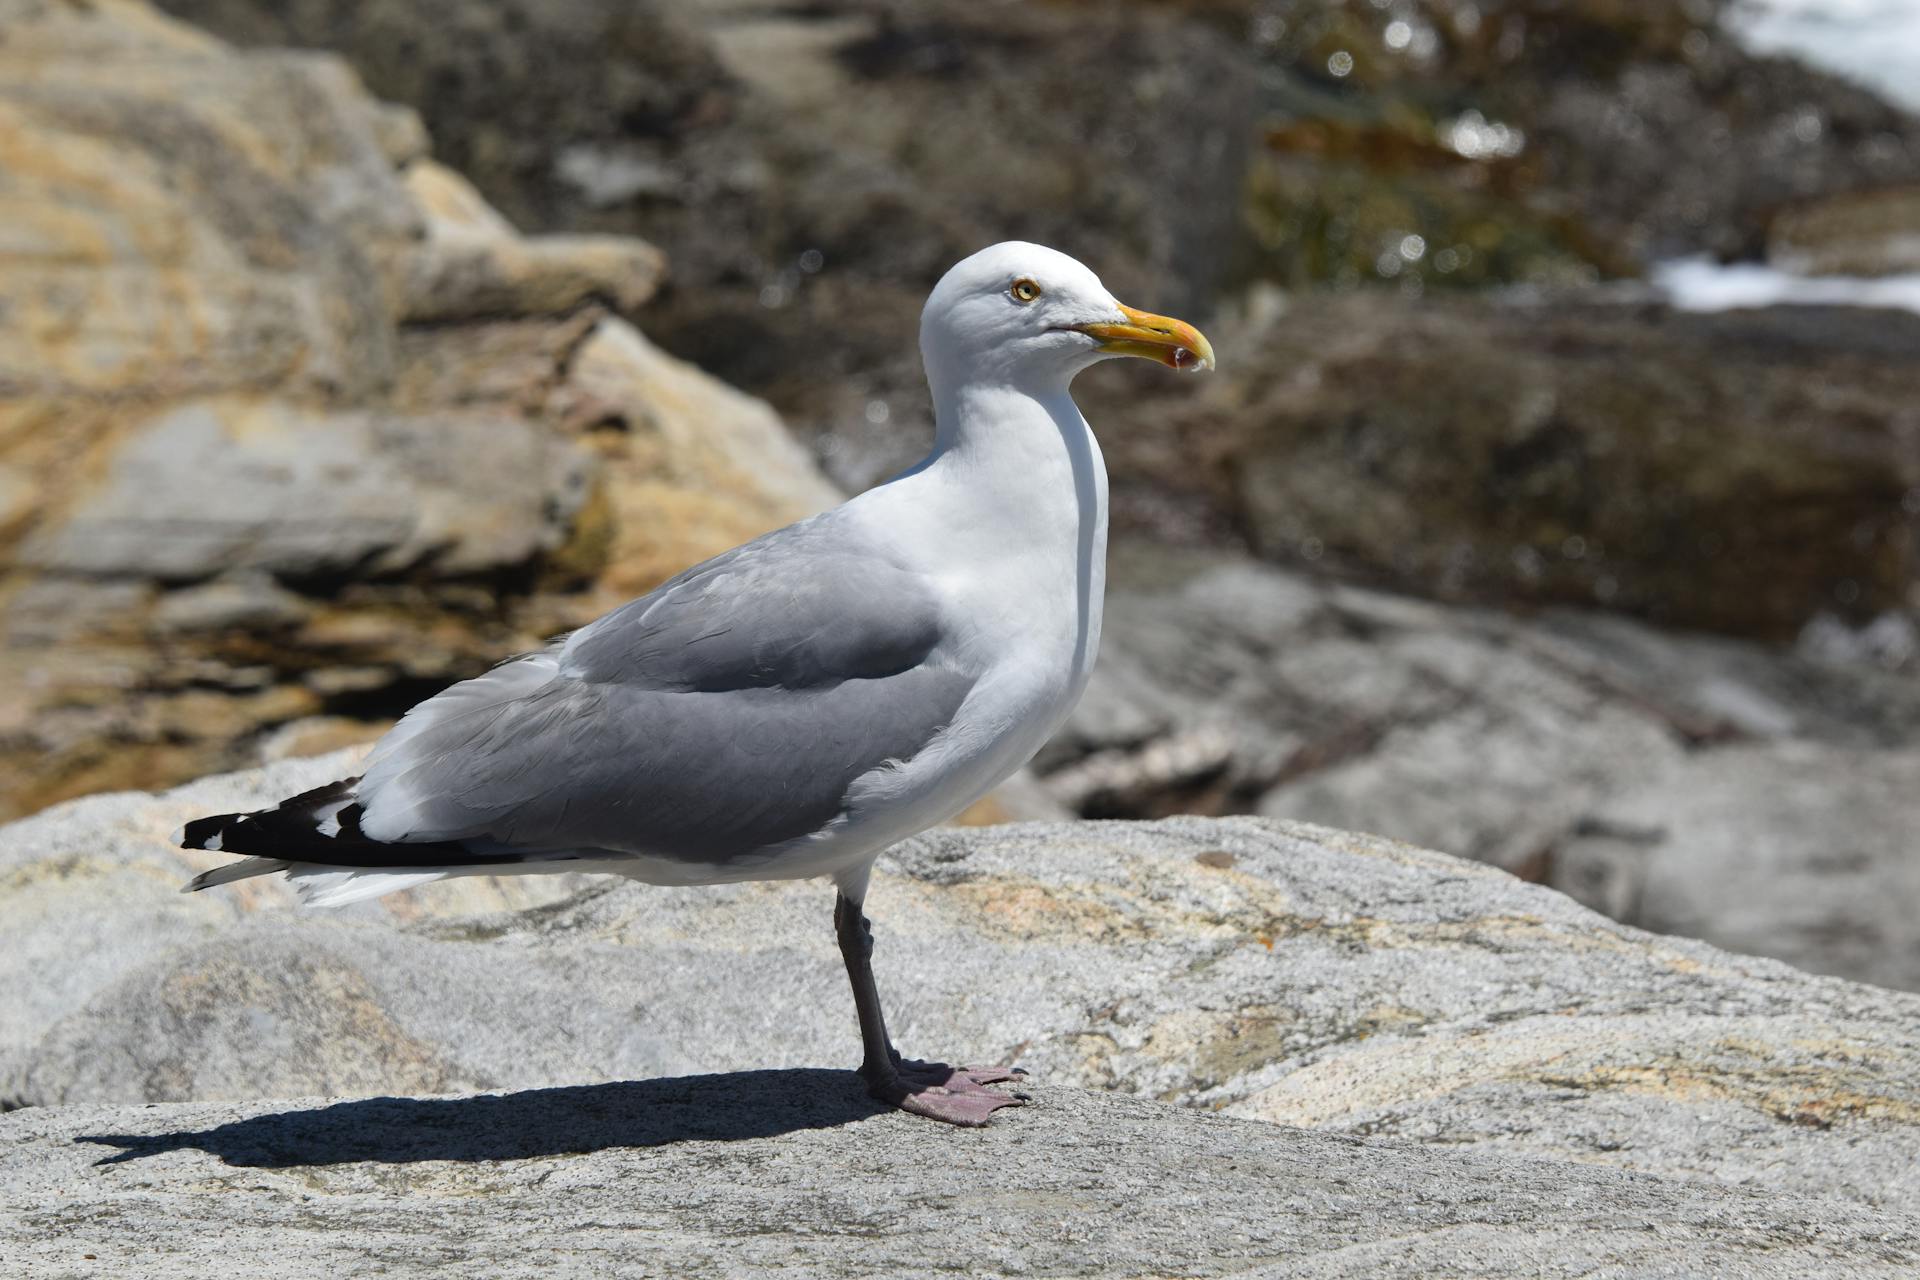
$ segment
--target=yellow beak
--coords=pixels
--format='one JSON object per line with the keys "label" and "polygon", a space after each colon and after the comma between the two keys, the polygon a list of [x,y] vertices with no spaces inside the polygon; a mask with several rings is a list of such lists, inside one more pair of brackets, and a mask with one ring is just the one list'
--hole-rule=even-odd
{"label": "yellow beak", "polygon": [[1189,371],[1212,370],[1215,366],[1214,353],[1208,340],[1194,327],[1180,320],[1141,311],[1122,305],[1120,309],[1127,318],[1125,323],[1096,323],[1073,326],[1078,330],[1096,338],[1105,352],[1153,359],[1176,370]]}

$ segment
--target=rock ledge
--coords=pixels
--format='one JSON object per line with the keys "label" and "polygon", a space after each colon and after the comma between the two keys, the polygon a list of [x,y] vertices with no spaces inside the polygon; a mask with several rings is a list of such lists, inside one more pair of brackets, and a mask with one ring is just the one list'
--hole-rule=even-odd
{"label": "rock ledge", "polygon": [[1064,1087],[1033,1086],[1033,1103],[980,1131],[958,1131],[895,1114],[874,1114],[848,1072],[790,1070],[428,1099],[28,1109],[0,1120],[9,1151],[0,1176],[0,1248],[29,1275],[205,1276],[240,1259],[260,1278],[477,1267],[490,1275],[782,1276],[1237,1275],[1336,1277],[1696,1276],[1706,1267],[1741,1276],[1905,1276],[1920,1251],[1920,1221],[1847,1202],[1744,1192],[1711,1182],[1344,1138]]}

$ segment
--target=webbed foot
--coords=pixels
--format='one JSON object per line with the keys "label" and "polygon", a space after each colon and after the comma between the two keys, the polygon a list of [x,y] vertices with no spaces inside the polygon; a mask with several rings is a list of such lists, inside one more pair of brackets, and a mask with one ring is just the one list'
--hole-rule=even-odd
{"label": "webbed foot", "polygon": [[1022,1105],[1028,1100],[1022,1095],[986,1087],[993,1084],[1017,1080],[1026,1074],[1015,1067],[961,1067],[910,1060],[895,1060],[886,1071],[875,1072],[863,1069],[872,1096],[908,1112],[963,1127],[983,1127],[994,1112],[1001,1108]]}

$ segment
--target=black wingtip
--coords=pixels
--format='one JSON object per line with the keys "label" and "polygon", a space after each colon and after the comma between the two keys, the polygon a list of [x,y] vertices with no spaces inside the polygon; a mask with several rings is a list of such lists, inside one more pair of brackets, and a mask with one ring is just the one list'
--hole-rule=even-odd
{"label": "black wingtip", "polygon": [[192,820],[174,833],[172,842],[179,847],[192,850],[218,852],[238,852],[228,847],[228,837],[236,825],[249,821],[250,815],[229,813]]}
{"label": "black wingtip", "polygon": [[[191,850],[345,868],[438,865],[471,865],[516,861],[517,855],[504,853],[476,854],[458,841],[389,843],[368,839],[359,829],[360,810],[352,792],[359,778],[344,779],[291,797],[270,809],[215,815],[190,821],[174,836],[177,846]],[[216,868],[188,886],[189,891],[224,884],[237,877]]]}

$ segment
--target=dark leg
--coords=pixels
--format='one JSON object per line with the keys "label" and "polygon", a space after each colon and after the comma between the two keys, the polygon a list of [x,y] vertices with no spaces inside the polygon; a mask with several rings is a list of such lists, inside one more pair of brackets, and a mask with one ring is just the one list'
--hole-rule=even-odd
{"label": "dark leg", "polygon": [[870,926],[857,905],[841,893],[836,900],[834,919],[837,937],[852,987],[863,1045],[863,1060],[860,1070],[871,1095],[909,1112],[960,1125],[983,1126],[995,1109],[1020,1104],[1021,1098],[984,1087],[989,1084],[1014,1079],[1017,1072],[1002,1068],[958,1069],[941,1064],[903,1061],[894,1050],[886,1029],[870,962],[872,949]]}

